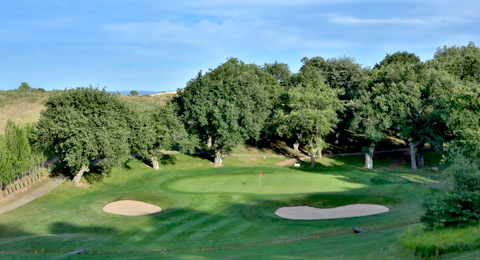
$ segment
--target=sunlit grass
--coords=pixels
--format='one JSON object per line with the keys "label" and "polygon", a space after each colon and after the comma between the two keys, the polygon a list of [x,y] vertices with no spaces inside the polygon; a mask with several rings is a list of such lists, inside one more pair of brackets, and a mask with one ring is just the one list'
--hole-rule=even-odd
{"label": "sunlit grass", "polygon": [[448,228],[431,231],[424,231],[423,226],[418,225],[405,234],[399,237],[402,245],[414,251],[416,256],[428,257],[441,255],[454,252],[470,251],[480,248],[480,226],[475,226],[463,228]]}

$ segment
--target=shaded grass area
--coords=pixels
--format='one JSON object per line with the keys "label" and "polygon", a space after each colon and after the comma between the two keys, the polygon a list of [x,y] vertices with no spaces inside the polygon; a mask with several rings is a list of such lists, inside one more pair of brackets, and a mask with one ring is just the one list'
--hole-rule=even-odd
{"label": "shaded grass area", "polygon": [[[422,211],[420,206],[429,189],[430,182],[435,181],[436,176],[428,172],[414,172],[404,169],[364,171],[358,157],[326,158],[314,170],[307,167],[279,167],[274,164],[283,158],[249,158],[225,157],[225,167],[213,168],[208,160],[176,153],[175,164],[164,164],[158,172],[137,160],[130,160],[127,168],[116,168],[110,177],[83,189],[74,187],[67,183],[48,195],[40,198],[16,210],[0,216],[0,255],[17,259],[43,248],[49,257],[59,256],[73,250],[84,249],[87,255],[72,257],[72,259],[94,258],[105,259],[148,259],[160,257],[175,259],[247,259],[270,258],[300,259],[310,258],[341,259],[368,259],[375,256],[386,259],[412,258],[411,251],[398,246],[397,237],[409,225],[417,223]],[[370,216],[344,219],[301,221],[283,219],[273,214],[276,208],[287,205],[309,205],[317,207],[335,207],[355,203],[371,203],[387,205],[390,209],[388,213]],[[138,200],[161,206],[164,210],[156,214],[136,217],[121,216],[105,213],[101,210],[107,203],[124,199]],[[367,234],[353,235],[351,230],[354,226],[370,230]],[[262,186],[258,189],[258,174],[262,171]]]}
{"label": "shaded grass area", "polygon": [[424,231],[422,226],[418,225],[400,237],[400,241],[403,246],[412,250],[413,250],[416,256],[425,257],[429,257],[438,256],[454,252],[472,251],[480,248],[480,226],[475,226],[463,228],[448,228],[431,231]]}

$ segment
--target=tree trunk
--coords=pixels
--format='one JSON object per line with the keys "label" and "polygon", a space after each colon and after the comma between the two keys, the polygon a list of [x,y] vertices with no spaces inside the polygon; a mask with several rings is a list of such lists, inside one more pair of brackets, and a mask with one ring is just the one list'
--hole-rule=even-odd
{"label": "tree trunk", "polygon": [[293,145],[293,147],[294,151],[298,151],[299,149],[299,143],[297,140]]}
{"label": "tree trunk", "polygon": [[410,147],[411,163],[411,167],[413,170],[417,170],[416,157],[416,146],[412,141],[409,143]]}
{"label": "tree trunk", "polygon": [[154,156],[152,158],[151,156],[152,165],[154,170],[159,170],[159,166],[158,157]]}
{"label": "tree trunk", "polygon": [[418,166],[420,167],[424,167],[425,165],[424,158],[425,146],[425,142],[422,141],[418,146]]}
{"label": "tree trunk", "polygon": [[315,158],[318,151],[316,148],[315,149],[311,149],[311,163],[310,167],[313,168],[315,167]]}
{"label": "tree trunk", "polygon": [[207,141],[207,149],[211,149],[212,145],[212,137],[209,137]]}
{"label": "tree trunk", "polygon": [[215,152],[214,167],[218,167],[222,166],[222,159],[223,155],[221,151],[217,151]]}
{"label": "tree trunk", "polygon": [[79,184],[82,177],[84,173],[89,171],[89,169],[87,165],[83,165],[79,172],[76,174],[72,181],[76,187],[77,185],[78,187],[78,183]]}
{"label": "tree trunk", "polygon": [[365,152],[365,169],[371,170],[372,168],[373,170],[373,157],[375,148],[375,144],[373,143],[372,143],[369,148],[368,151]]}
{"label": "tree trunk", "polygon": [[321,159],[323,158],[322,152],[322,148],[321,147],[317,148],[318,150],[317,154],[318,152],[318,158]]}
{"label": "tree trunk", "polygon": [[335,135],[336,138],[335,143],[336,144],[340,143],[339,142],[340,132],[337,132]]}

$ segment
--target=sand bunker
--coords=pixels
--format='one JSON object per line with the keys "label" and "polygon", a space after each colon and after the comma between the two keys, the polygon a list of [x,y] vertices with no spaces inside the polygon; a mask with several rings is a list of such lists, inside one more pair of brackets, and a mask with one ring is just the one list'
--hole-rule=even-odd
{"label": "sand bunker", "polygon": [[104,212],[115,214],[130,216],[135,216],[151,214],[156,213],[161,211],[161,208],[155,205],[139,201],[127,200],[122,200],[107,204],[103,209]]}
{"label": "sand bunker", "polygon": [[318,208],[307,206],[283,207],[278,209],[275,214],[283,218],[298,220],[309,220],[332,219],[345,218],[365,216],[378,214],[388,212],[389,208],[381,205],[369,204],[353,204],[351,205],[344,206],[333,208]]}

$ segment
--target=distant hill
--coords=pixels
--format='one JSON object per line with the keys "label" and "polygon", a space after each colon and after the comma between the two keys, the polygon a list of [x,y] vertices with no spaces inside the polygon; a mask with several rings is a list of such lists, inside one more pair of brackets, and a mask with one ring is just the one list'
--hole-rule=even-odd
{"label": "distant hill", "polygon": [[[43,102],[53,93],[52,91],[44,92],[21,92],[13,90],[8,91],[0,91],[0,134],[4,132],[5,127],[9,119],[22,126],[29,124],[36,123],[40,116],[40,112],[44,109]],[[119,93],[122,95],[121,99],[132,102],[147,104],[159,104],[163,105],[175,95],[177,91],[172,91],[160,93],[157,91],[138,91],[140,96],[129,96],[130,91],[123,91]],[[63,90],[55,90],[59,92]],[[119,92],[111,92],[115,94]]]}
{"label": "distant hill", "polygon": [[[153,91],[141,90],[137,90],[139,96],[140,95],[154,95],[173,92],[177,93],[175,92],[177,91],[163,92],[162,93],[159,91]],[[126,91],[112,92],[113,93],[119,93],[123,96],[131,95],[130,94],[131,90],[124,90]]]}
{"label": "distant hill", "polygon": [[150,96],[157,96],[172,95],[176,95],[177,93],[177,91],[168,91],[170,92],[165,92],[153,94]]}
{"label": "distant hill", "polygon": [[13,91],[0,91],[0,133],[3,133],[7,122],[9,119],[22,126],[27,124],[31,124],[37,122],[40,115],[40,111],[44,109],[43,102],[50,96],[51,92],[21,92],[11,90]]}

